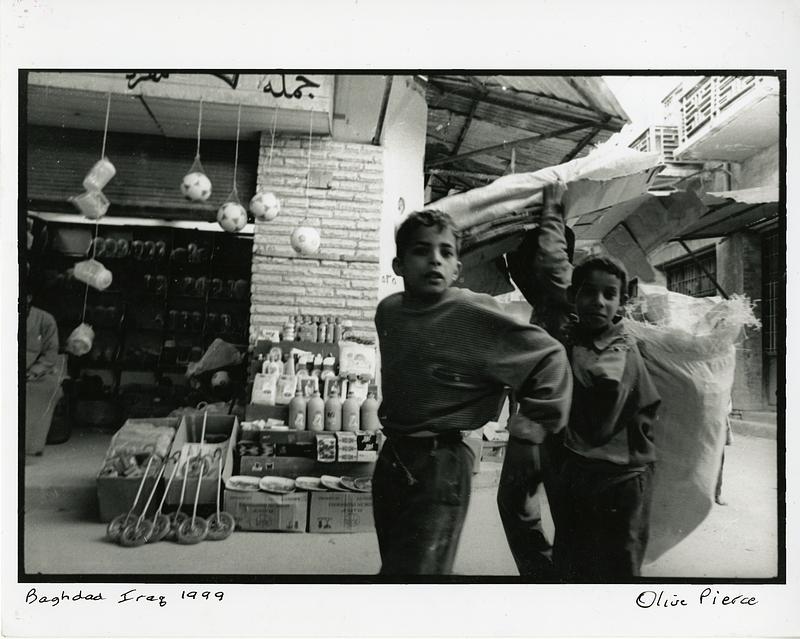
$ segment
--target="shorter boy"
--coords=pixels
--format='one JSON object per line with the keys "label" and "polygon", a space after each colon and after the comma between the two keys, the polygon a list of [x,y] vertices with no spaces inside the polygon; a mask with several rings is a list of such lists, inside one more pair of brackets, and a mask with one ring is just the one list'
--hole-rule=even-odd
{"label": "shorter boy", "polygon": [[381,574],[450,574],[470,498],[473,454],[462,438],[462,431],[478,429],[497,416],[506,385],[517,392],[521,412],[508,421],[509,433],[539,444],[547,433],[561,430],[566,423],[572,381],[563,347],[541,328],[514,320],[491,296],[451,287],[460,274],[458,238],[451,218],[440,211],[428,210],[410,214],[396,233],[397,254],[392,269],[404,279],[404,292],[390,295],[379,303],[375,319],[380,344],[383,400],[378,413],[386,439],[373,476],[373,509],[382,563]]}
{"label": "shorter boy", "polygon": [[570,291],[578,318],[573,334],[570,357],[573,373],[573,397],[569,422],[565,435],[567,454],[562,473],[562,520],[557,525],[554,553],[556,567],[564,581],[623,582],[639,575],[649,533],[649,516],[655,455],[652,427],[660,400],[634,339],[626,332],[620,312],[626,300],[627,274],[623,265],[613,258],[595,256],[577,266],[573,273]]}

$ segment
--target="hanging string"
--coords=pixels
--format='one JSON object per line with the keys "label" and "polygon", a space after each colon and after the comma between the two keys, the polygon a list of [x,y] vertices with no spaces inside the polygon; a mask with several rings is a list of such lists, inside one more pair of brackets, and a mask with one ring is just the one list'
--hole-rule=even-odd
{"label": "hanging string", "polygon": [[273,114],[273,118],[271,130],[271,143],[269,155],[268,160],[268,172],[271,167],[275,139],[275,135],[277,119],[277,107],[275,107]]}
{"label": "hanging string", "polygon": [[235,158],[233,178],[233,192],[237,197],[238,201],[238,195],[236,179],[237,174],[238,162],[239,137],[240,133],[241,105],[239,103],[237,121],[237,126],[235,148]]}
{"label": "hanging string", "polygon": [[103,139],[102,146],[101,154],[100,158],[103,159],[105,157],[105,153],[110,112],[111,97],[111,93],[109,91],[107,98],[107,107],[105,119]]}
{"label": "hanging string", "polygon": [[311,149],[313,125],[313,112],[310,113],[309,132],[308,153],[306,185],[305,189],[306,205],[306,219],[310,213],[309,192],[311,163]]}
{"label": "hanging string", "polygon": [[202,122],[203,108],[203,98],[200,98],[199,113],[197,129],[197,144],[195,160],[199,160],[200,156],[201,129]]}

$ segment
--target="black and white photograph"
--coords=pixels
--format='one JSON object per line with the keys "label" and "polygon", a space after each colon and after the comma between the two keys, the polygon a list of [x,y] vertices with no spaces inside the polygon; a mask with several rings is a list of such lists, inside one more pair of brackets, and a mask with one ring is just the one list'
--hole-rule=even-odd
{"label": "black and white photograph", "polygon": [[[485,619],[461,635],[565,634],[550,622],[539,631],[491,623],[503,604],[533,596],[580,618],[595,592],[622,620],[601,630],[575,620],[575,634],[652,634],[663,616],[665,633],[709,634],[714,614],[746,619],[772,591],[787,602],[791,557],[787,544],[787,326],[787,102],[792,79],[785,66],[681,66],[606,68],[499,67],[227,65],[134,64],[104,64],[100,55],[92,65],[19,64],[8,106],[16,126],[16,233],[6,280],[16,282],[17,311],[3,314],[18,341],[7,346],[7,383],[17,390],[17,430],[5,425],[6,476],[18,483],[4,495],[5,576],[18,583],[3,603],[3,635],[67,636],[70,620],[97,614],[104,635],[180,634],[177,617],[214,618],[193,632],[220,636],[329,635],[304,624],[332,612],[313,592],[368,596],[373,615],[397,615],[392,592],[420,604],[426,591],[447,615],[485,599],[471,614]],[[247,626],[243,608],[288,599],[276,628]],[[385,636],[387,621],[348,628],[343,615],[335,633]],[[453,634],[438,621],[418,631],[434,636]],[[788,609],[774,628],[797,628]],[[395,628],[396,637],[412,635],[408,619]],[[136,620],[117,628],[116,615]],[[692,627],[690,614],[708,617]]]}

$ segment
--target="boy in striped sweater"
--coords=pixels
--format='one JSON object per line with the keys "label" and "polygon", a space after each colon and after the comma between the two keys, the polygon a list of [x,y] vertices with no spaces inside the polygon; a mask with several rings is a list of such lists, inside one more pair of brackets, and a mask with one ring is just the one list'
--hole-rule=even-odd
{"label": "boy in striped sweater", "polygon": [[382,563],[381,574],[450,574],[469,502],[473,454],[462,438],[462,431],[474,430],[495,418],[506,386],[513,388],[519,400],[520,412],[508,421],[510,435],[538,445],[548,432],[559,432],[566,424],[571,396],[571,376],[564,348],[541,328],[511,319],[491,296],[451,287],[460,274],[459,244],[453,221],[443,212],[427,210],[411,214],[398,229],[393,270],[404,279],[404,292],[390,295],[379,303],[375,317],[382,362],[382,403],[378,413],[387,439],[378,460],[373,479],[373,508]]}

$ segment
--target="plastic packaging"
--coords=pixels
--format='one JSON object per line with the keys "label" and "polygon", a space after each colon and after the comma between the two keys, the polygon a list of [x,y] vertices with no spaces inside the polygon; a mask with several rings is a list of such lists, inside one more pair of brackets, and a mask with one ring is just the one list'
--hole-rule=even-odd
{"label": "plastic packaging", "polygon": [[289,405],[289,417],[288,426],[293,429],[298,430],[306,430],[306,417],[307,401],[303,394],[302,389],[298,388],[293,399],[291,401]]}
{"label": "plastic packaging", "polygon": [[116,170],[113,164],[109,161],[107,157],[104,157],[94,164],[85,177],[83,181],[83,185],[86,191],[101,191],[116,174]]}
{"label": "plastic packaging", "polygon": [[85,217],[95,220],[103,217],[106,213],[110,205],[108,198],[101,191],[87,191],[79,195],[68,198]]}
{"label": "plastic packaging", "polygon": [[363,431],[375,431],[379,429],[378,408],[379,404],[373,391],[369,391],[367,398],[362,404],[360,410],[360,426]]}
{"label": "plastic packaging", "polygon": [[75,278],[99,290],[103,290],[107,288],[111,285],[113,278],[112,273],[101,263],[94,259],[90,259],[75,264],[74,271]]}
{"label": "plastic packaging", "polygon": [[325,402],[324,415],[324,431],[340,431],[342,428],[342,404],[339,396],[338,391],[332,390],[330,395]]}
{"label": "plastic packaging", "polygon": [[254,379],[251,399],[251,403],[255,404],[270,405],[275,405],[276,401],[277,383],[279,379],[277,375],[257,374]]}
{"label": "plastic packaging", "polygon": [[319,392],[317,390],[308,401],[306,414],[307,414],[306,422],[307,428],[310,431],[320,432],[324,430],[325,403],[321,397]]}
{"label": "plastic packaging", "polygon": [[295,321],[294,316],[289,316],[283,328],[283,341],[295,341]]}
{"label": "plastic packaging", "polygon": [[92,348],[95,334],[91,326],[85,323],[82,323],[72,331],[67,340],[65,350],[74,355],[80,357],[90,352]]}
{"label": "plastic packaging", "polygon": [[342,405],[342,424],[341,429],[344,431],[354,432],[360,430],[360,409],[358,401],[355,399],[353,391],[349,390],[346,399]]}

